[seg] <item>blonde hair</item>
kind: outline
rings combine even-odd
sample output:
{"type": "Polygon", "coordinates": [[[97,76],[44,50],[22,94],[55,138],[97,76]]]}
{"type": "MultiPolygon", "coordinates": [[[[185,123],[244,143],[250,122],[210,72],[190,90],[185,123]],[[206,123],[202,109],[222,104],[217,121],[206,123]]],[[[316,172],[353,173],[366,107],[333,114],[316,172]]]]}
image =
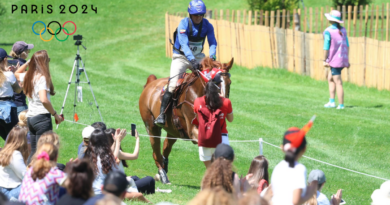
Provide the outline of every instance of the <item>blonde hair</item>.
{"type": "Polygon", "coordinates": [[[5,59],[7,58],[4,58],[4,59],[0,61],[0,87],[2,87],[4,82],[7,80],[7,79],[4,73],[5,69],[5,68],[7,65],[7,61],[5,59]],[[2,65],[2,64],[4,64],[3,68],[2,65]]]}
{"type": "Polygon", "coordinates": [[[313,193],[315,194],[303,205],[317,205],[317,192],[313,193]]]}
{"type": "MultiPolygon", "coordinates": [[[[56,133],[52,131],[48,131],[44,133],[40,136],[40,137],[37,143],[37,150],[40,149],[41,146],[46,143],[50,143],[54,145],[58,151],[59,147],[59,135],[56,133]]],[[[37,152],[36,152],[31,159],[31,163],[27,166],[30,167],[34,164],[36,160],[37,152]]]]}
{"type": "Polygon", "coordinates": [[[26,113],[27,115],[27,110],[25,110],[21,112],[20,113],[18,117],[19,120],[18,125],[22,127],[27,127],[27,120],[26,113]]]}
{"type": "Polygon", "coordinates": [[[263,198],[258,194],[256,190],[252,190],[248,192],[247,192],[245,196],[239,200],[239,205],[267,205],[269,204],[268,201],[263,198]]]}
{"type": "Polygon", "coordinates": [[[27,139],[27,129],[22,127],[16,126],[10,131],[8,138],[7,137],[7,142],[5,146],[0,152],[0,166],[1,166],[5,167],[9,165],[14,151],[18,151],[22,154],[25,164],[29,154],[28,152],[27,139]]]}
{"type": "Polygon", "coordinates": [[[232,194],[227,192],[221,187],[214,187],[216,188],[209,189],[205,189],[203,190],[195,196],[195,198],[190,201],[187,205],[236,205],[237,203],[236,199],[234,198],[232,194]]]}
{"type": "Polygon", "coordinates": [[[43,153],[44,152],[48,153],[49,159],[49,160],[43,159],[45,158],[37,159],[36,159],[32,165],[32,174],[31,176],[35,182],[36,179],[43,179],[50,170],[52,167],[56,166],[56,161],[58,154],[58,149],[54,144],[50,143],[43,143],[37,152],[38,155],[43,153]]]}

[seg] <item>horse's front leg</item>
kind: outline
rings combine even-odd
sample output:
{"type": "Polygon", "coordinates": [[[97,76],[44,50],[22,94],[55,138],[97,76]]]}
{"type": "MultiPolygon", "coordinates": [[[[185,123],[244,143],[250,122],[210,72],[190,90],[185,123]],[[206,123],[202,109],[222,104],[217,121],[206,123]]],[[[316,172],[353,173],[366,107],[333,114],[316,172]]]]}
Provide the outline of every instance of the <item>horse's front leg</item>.
{"type": "Polygon", "coordinates": [[[168,174],[168,158],[174,144],[177,140],[178,139],[167,139],[169,138],[173,138],[175,137],[167,133],[167,137],[164,141],[163,152],[163,168],[168,174]]]}
{"type": "Polygon", "coordinates": [[[150,141],[153,151],[153,157],[155,161],[155,163],[158,168],[158,179],[164,184],[170,184],[170,183],[167,176],[165,171],[163,168],[163,158],[161,154],[161,140],[162,139],[153,137],[154,136],[160,136],[161,134],[161,128],[158,129],[156,125],[156,129],[151,129],[153,130],[149,132],[150,137],[150,141]]]}

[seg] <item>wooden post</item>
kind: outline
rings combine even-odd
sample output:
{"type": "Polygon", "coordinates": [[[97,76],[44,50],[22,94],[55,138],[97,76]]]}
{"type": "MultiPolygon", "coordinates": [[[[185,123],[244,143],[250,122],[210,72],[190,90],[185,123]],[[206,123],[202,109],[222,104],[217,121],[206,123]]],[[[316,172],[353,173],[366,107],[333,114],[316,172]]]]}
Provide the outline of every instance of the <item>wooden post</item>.
{"type": "Polygon", "coordinates": [[[367,33],[368,27],[367,29],[368,25],[368,11],[369,13],[368,9],[369,11],[369,7],[370,6],[366,5],[365,18],[365,29],[364,36],[367,37],[367,33]]]}
{"type": "Polygon", "coordinates": [[[311,6],[309,10],[310,19],[310,23],[309,28],[310,26],[309,30],[309,33],[312,33],[313,23],[313,14],[311,6]]]}
{"type": "Polygon", "coordinates": [[[280,28],[280,12],[281,11],[277,10],[275,15],[276,17],[276,26],[274,26],[280,28]]]}
{"type": "Polygon", "coordinates": [[[384,17],[385,17],[384,14],[385,5],[386,4],[382,3],[382,8],[381,23],[381,32],[382,34],[380,40],[381,40],[383,41],[385,37],[384,28],[384,20],[385,22],[384,17]]]}
{"type": "Polygon", "coordinates": [[[252,11],[250,10],[248,14],[248,25],[252,25],[252,11]]]}
{"type": "Polygon", "coordinates": [[[337,9],[337,10],[341,12],[340,7],[338,4],[337,9]]]}
{"type": "Polygon", "coordinates": [[[259,25],[264,25],[263,20],[264,19],[263,16],[263,10],[260,10],[260,14],[259,25]]]}
{"type": "Polygon", "coordinates": [[[324,10],[322,6],[321,8],[320,18],[321,24],[321,33],[324,29],[324,19],[323,21],[324,17],[324,10]]]}
{"type": "Polygon", "coordinates": [[[265,11],[265,17],[264,15],[265,21],[265,26],[269,27],[269,11],[265,11]]]}
{"type": "Polygon", "coordinates": [[[343,4],[342,9],[342,21],[344,22],[344,26],[347,27],[346,16],[347,16],[346,9],[346,8],[343,4]]]}
{"type": "Polygon", "coordinates": [[[257,25],[258,13],[258,11],[255,11],[254,20],[254,25],[257,25]]]}
{"type": "Polygon", "coordinates": [[[357,29],[356,31],[357,25],[356,27],[357,15],[358,7],[356,6],[354,6],[354,11],[353,22],[354,30],[353,34],[354,32],[354,37],[358,36],[357,35],[357,29]]]}
{"type": "Polygon", "coordinates": [[[231,17],[231,22],[233,22],[234,23],[236,19],[235,18],[235,10],[232,10],[231,17]]]}
{"type": "Polygon", "coordinates": [[[286,27],[285,29],[289,29],[291,24],[290,19],[290,11],[288,10],[287,9],[286,20],[287,18],[286,27]]]}
{"type": "Polygon", "coordinates": [[[241,22],[245,25],[246,24],[247,12],[246,10],[243,10],[243,22],[241,22]]]}
{"type": "Polygon", "coordinates": [[[216,8],[214,11],[214,15],[215,15],[213,19],[217,20],[218,18],[218,12],[216,8]]]}
{"type": "Polygon", "coordinates": [[[349,27],[351,27],[351,20],[352,14],[351,16],[352,10],[352,6],[348,6],[348,25],[347,32],[348,36],[351,36],[351,32],[353,30],[349,27]]]}
{"type": "Polygon", "coordinates": [[[374,10],[375,6],[373,5],[372,5],[371,9],[371,13],[370,20],[371,18],[370,23],[370,33],[369,37],[372,38],[373,23],[374,15],[374,10]]]}
{"type": "Polygon", "coordinates": [[[364,14],[363,16],[364,9],[363,11],[363,5],[360,5],[360,9],[359,7],[360,13],[359,12],[360,16],[359,33],[359,36],[362,36],[362,30],[363,18],[364,14]]]}
{"type": "Polygon", "coordinates": [[[223,17],[223,10],[221,8],[220,13],[220,20],[221,20],[225,19],[223,17]]]}
{"type": "Polygon", "coordinates": [[[270,27],[272,29],[274,26],[275,15],[275,11],[271,11],[270,27]]]}
{"type": "Polygon", "coordinates": [[[298,15],[298,19],[297,19],[299,27],[298,30],[300,31],[304,30],[302,28],[301,13],[301,9],[298,9],[297,11],[298,15]]]}
{"type": "Polygon", "coordinates": [[[240,10],[237,10],[237,23],[240,23],[240,10]]]}
{"type": "Polygon", "coordinates": [[[307,7],[305,7],[305,11],[303,12],[305,12],[304,23],[304,30],[303,30],[305,34],[307,31],[307,7]]]}
{"type": "Polygon", "coordinates": [[[226,15],[225,13],[226,17],[226,20],[229,21],[230,21],[230,13],[228,8],[226,11],[226,15]]]}
{"type": "Polygon", "coordinates": [[[387,3],[386,10],[387,10],[386,21],[386,41],[389,41],[389,24],[390,12],[389,13],[390,6],[389,8],[389,3],[387,3]]]}
{"type": "Polygon", "coordinates": [[[378,27],[379,13],[379,6],[376,6],[376,15],[375,30],[375,39],[378,40],[378,27]]]}
{"type": "Polygon", "coordinates": [[[296,23],[295,23],[297,19],[296,18],[296,13],[297,13],[296,9],[293,9],[293,22],[292,27],[293,31],[295,31],[296,23]]]}
{"type": "Polygon", "coordinates": [[[286,29],[286,11],[287,10],[283,9],[282,14],[282,19],[281,17],[282,21],[282,28],[285,29],[286,29]]]}
{"type": "Polygon", "coordinates": [[[318,16],[319,14],[317,6],[315,9],[315,21],[314,19],[315,28],[314,26],[313,24],[314,29],[314,33],[317,33],[318,31],[318,16]]]}

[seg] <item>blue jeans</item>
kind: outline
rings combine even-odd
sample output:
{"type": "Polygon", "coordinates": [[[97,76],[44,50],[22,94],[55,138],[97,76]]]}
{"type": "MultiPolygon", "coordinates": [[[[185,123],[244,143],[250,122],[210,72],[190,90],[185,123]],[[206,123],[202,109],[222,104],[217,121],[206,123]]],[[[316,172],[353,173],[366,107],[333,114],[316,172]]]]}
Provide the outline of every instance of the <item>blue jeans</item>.
{"type": "Polygon", "coordinates": [[[19,195],[20,193],[21,185],[17,186],[19,187],[7,189],[8,188],[0,188],[0,192],[1,192],[11,201],[18,200],[19,195]]]}
{"type": "Polygon", "coordinates": [[[27,105],[23,106],[18,106],[17,109],[17,114],[19,117],[19,114],[23,111],[28,109],[27,105]]]}

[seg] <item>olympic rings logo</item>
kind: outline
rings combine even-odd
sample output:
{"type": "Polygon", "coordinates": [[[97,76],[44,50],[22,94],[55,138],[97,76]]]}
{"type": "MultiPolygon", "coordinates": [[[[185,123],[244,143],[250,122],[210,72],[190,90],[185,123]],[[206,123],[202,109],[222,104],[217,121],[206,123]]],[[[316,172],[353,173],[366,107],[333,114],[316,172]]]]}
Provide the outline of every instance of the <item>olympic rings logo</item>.
{"type": "Polygon", "coordinates": [[[72,21],[66,21],[61,27],[61,24],[57,21],[51,21],[47,26],[47,28],[45,23],[41,21],[36,21],[32,26],[32,30],[35,35],[39,35],[42,41],[48,42],[51,41],[54,36],[57,40],[62,42],[67,40],[69,36],[70,35],[72,35],[76,32],[77,28],[76,24],[72,21]],[[40,23],[44,25],[44,28],[39,31],[41,32],[37,33],[34,30],[35,23],[36,24],[39,23],[40,23]],[[72,33],[68,33],[70,32],[65,28],[66,23],[70,23],[74,25],[75,29],[72,33]],[[52,37],[48,40],[43,39],[42,35],[46,32],[47,29],[48,33],[52,35],[52,37]],[[67,34],[67,37],[66,38],[62,40],[57,38],[57,36],[61,31],[61,29],[66,36],[67,34]],[[59,27],[54,33],[53,31],[50,27],[51,23],[55,23],[59,25],[59,27]]]}

